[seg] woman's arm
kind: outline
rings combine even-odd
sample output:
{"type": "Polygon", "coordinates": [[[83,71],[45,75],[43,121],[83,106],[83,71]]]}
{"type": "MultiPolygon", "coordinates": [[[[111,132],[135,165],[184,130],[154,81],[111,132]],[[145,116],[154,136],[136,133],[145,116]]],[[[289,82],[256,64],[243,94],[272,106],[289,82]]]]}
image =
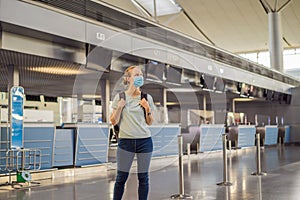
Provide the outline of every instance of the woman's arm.
{"type": "Polygon", "coordinates": [[[151,109],[148,109],[148,112],[146,108],[146,123],[149,125],[151,125],[153,122],[154,121],[153,114],[151,111],[151,109]]]}
{"type": "Polygon", "coordinates": [[[125,106],[126,102],[123,98],[119,100],[117,108],[113,110],[113,111],[110,116],[110,122],[113,124],[111,125],[115,125],[119,123],[121,114],[124,106],[125,106]]]}

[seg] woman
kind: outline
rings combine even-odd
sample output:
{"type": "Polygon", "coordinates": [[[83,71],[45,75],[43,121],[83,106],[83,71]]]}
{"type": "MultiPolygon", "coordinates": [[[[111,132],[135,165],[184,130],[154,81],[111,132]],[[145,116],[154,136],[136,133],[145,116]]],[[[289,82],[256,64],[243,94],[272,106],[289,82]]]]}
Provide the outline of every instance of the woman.
{"type": "Polygon", "coordinates": [[[153,116],[151,112],[154,108],[153,98],[147,93],[147,101],[145,98],[141,98],[141,92],[140,88],[143,84],[143,75],[141,69],[136,66],[131,66],[126,69],[124,76],[124,83],[127,87],[125,94],[125,98],[120,98],[119,94],[115,96],[112,106],[113,111],[110,117],[110,120],[113,125],[119,124],[120,128],[119,135],[119,139],[117,153],[117,175],[114,190],[114,200],[121,200],[124,192],[124,187],[128,177],[135,154],[137,155],[138,178],[139,182],[138,192],[139,200],[148,200],[149,184],[149,174],[148,174],[153,147],[151,135],[148,125],[151,125],[153,121],[153,116]]]}

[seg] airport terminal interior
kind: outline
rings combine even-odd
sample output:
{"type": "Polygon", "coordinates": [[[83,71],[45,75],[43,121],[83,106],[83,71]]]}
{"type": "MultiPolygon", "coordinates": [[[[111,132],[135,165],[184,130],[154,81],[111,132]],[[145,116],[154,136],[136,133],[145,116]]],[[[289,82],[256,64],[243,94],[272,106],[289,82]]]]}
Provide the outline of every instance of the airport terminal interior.
{"type": "MultiPolygon", "coordinates": [[[[45,200],[59,199],[112,200],[117,171],[117,153],[119,139],[110,120],[114,98],[125,90],[124,72],[128,66],[138,66],[143,74],[144,83],[141,90],[151,96],[155,107],[150,114],[155,121],[147,127],[151,134],[153,149],[149,173],[150,181],[149,200],[181,199],[252,200],[299,199],[300,155],[300,101],[300,36],[300,0],[115,0],[0,0],[0,200],[45,200]]],[[[124,200],[138,200],[137,160],[134,159],[123,197],[124,200]]]]}

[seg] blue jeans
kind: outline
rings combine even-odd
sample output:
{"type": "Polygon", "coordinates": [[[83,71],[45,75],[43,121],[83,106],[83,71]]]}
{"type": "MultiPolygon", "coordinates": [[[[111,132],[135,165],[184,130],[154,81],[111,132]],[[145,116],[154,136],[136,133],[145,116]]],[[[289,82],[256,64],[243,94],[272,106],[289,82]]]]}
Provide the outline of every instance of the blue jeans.
{"type": "Polygon", "coordinates": [[[123,195],[124,191],[125,184],[129,175],[130,170],[135,154],[137,155],[137,163],[138,177],[139,183],[138,192],[139,200],[147,200],[149,191],[149,169],[151,157],[153,149],[152,137],[147,138],[137,139],[120,139],[118,144],[117,155],[117,175],[115,184],[114,189],[114,195],[113,200],[121,200],[123,195]]]}

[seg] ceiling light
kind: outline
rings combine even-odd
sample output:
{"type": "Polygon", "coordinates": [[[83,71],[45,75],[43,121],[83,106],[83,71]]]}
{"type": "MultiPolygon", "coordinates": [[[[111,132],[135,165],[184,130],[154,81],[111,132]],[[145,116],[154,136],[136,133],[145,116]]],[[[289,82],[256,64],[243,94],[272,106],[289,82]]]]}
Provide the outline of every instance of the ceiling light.
{"type": "Polygon", "coordinates": [[[191,88],[168,88],[167,91],[174,92],[197,92],[201,91],[201,89],[191,88]]]}
{"type": "Polygon", "coordinates": [[[101,97],[101,95],[97,95],[93,94],[89,95],[86,94],[82,95],[82,98],[85,99],[100,99],[101,97]]]}
{"type": "Polygon", "coordinates": [[[237,102],[245,102],[252,101],[255,99],[251,98],[234,98],[234,101],[237,102]]]}
{"type": "Polygon", "coordinates": [[[72,75],[85,74],[90,73],[86,70],[76,69],[69,69],[58,67],[29,67],[28,70],[36,72],[51,74],[62,75],[72,75]]]}

